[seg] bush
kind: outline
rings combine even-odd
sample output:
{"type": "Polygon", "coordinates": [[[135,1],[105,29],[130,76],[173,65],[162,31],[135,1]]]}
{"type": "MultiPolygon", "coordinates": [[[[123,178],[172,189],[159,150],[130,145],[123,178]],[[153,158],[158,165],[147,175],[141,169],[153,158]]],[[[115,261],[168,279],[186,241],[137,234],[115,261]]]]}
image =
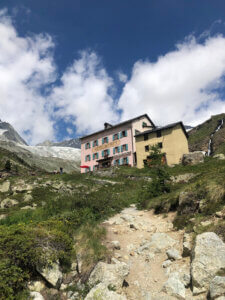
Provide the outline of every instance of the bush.
{"type": "Polygon", "coordinates": [[[11,164],[10,160],[7,160],[5,164],[5,170],[9,172],[11,171],[11,164]]]}

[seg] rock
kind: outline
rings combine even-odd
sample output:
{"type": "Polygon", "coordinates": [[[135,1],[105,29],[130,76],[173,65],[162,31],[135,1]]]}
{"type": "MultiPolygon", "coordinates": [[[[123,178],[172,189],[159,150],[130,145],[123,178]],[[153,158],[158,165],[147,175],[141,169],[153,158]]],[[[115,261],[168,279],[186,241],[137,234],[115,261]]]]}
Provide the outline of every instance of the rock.
{"type": "Polygon", "coordinates": [[[10,191],[10,182],[8,181],[4,181],[0,186],[0,192],[2,193],[6,193],[10,191]]]}
{"type": "Polygon", "coordinates": [[[62,272],[60,271],[59,264],[57,263],[53,263],[53,264],[47,267],[42,269],[42,268],[37,267],[37,271],[45,278],[47,282],[51,284],[53,287],[58,288],[59,288],[62,282],[62,272]]]}
{"type": "Polygon", "coordinates": [[[115,264],[107,264],[103,262],[99,262],[94,269],[90,275],[88,283],[91,285],[95,285],[95,284],[100,282],[105,284],[106,286],[111,285],[115,287],[117,289],[122,287],[123,282],[125,278],[129,273],[129,267],[126,263],[117,261],[117,263],[115,264]]]}
{"type": "Polygon", "coordinates": [[[172,263],[171,260],[167,260],[163,262],[162,267],[165,268],[169,267],[172,263]]]}
{"type": "Polygon", "coordinates": [[[7,208],[13,207],[14,206],[18,204],[18,201],[13,199],[8,198],[4,199],[1,203],[1,207],[2,209],[7,208]]]}
{"type": "Polygon", "coordinates": [[[33,292],[30,293],[31,296],[33,300],[45,300],[43,296],[38,292],[33,291],[33,292]]]}
{"type": "Polygon", "coordinates": [[[127,214],[123,214],[122,216],[121,214],[121,219],[127,222],[132,223],[134,221],[134,217],[131,215],[127,214]]]}
{"type": "Polygon", "coordinates": [[[28,202],[33,200],[33,197],[29,194],[25,194],[24,196],[24,200],[23,198],[24,202],[28,202]]]}
{"type": "Polygon", "coordinates": [[[45,284],[43,282],[39,281],[33,281],[35,282],[30,282],[28,285],[28,289],[31,291],[40,292],[45,288],[45,284]]]}
{"type": "Polygon", "coordinates": [[[35,207],[31,206],[25,206],[21,208],[21,210],[34,209],[32,210],[37,209],[35,207]]]}
{"type": "Polygon", "coordinates": [[[190,234],[186,234],[185,232],[183,240],[183,250],[182,255],[183,257],[187,257],[191,255],[192,245],[192,236],[190,234]]]}
{"type": "Polygon", "coordinates": [[[222,276],[218,276],[214,277],[210,284],[210,295],[211,299],[219,299],[216,297],[225,296],[225,276],[221,277],[222,276]]]}
{"type": "Polygon", "coordinates": [[[6,218],[7,216],[8,215],[1,214],[0,216],[0,220],[2,220],[6,218]]]}
{"type": "Polygon", "coordinates": [[[209,288],[209,285],[211,281],[219,271],[223,270],[225,266],[225,245],[221,239],[213,232],[207,232],[197,236],[196,239],[195,246],[193,250],[192,256],[191,271],[193,290],[194,295],[202,293],[207,292],[209,288]]]}
{"type": "Polygon", "coordinates": [[[33,190],[33,186],[28,184],[21,184],[19,185],[13,186],[12,190],[14,191],[12,192],[21,193],[25,193],[25,192],[33,190]]]}
{"type": "Polygon", "coordinates": [[[199,163],[203,163],[204,161],[204,154],[200,151],[194,151],[196,152],[192,152],[188,154],[184,154],[182,160],[182,164],[185,165],[194,165],[199,163]]]}
{"type": "Polygon", "coordinates": [[[198,210],[200,201],[197,196],[196,194],[191,191],[187,191],[189,192],[181,192],[179,196],[179,200],[178,213],[182,215],[183,214],[187,214],[195,212],[198,210]]]}
{"type": "Polygon", "coordinates": [[[185,288],[184,284],[180,281],[178,273],[172,273],[167,281],[164,285],[162,291],[166,293],[170,296],[172,296],[178,299],[185,299],[185,288]]]}
{"type": "Polygon", "coordinates": [[[213,222],[212,220],[205,220],[207,221],[202,221],[200,224],[204,227],[211,225],[213,222]]]}
{"type": "Polygon", "coordinates": [[[170,260],[176,260],[181,259],[181,257],[179,253],[176,249],[172,248],[168,250],[167,251],[166,253],[168,257],[170,260]]]}
{"type": "Polygon", "coordinates": [[[190,274],[184,273],[182,274],[181,274],[180,278],[182,283],[183,283],[186,288],[189,287],[189,286],[191,282],[191,278],[190,274]]]}
{"type": "Polygon", "coordinates": [[[215,213],[216,217],[219,218],[223,218],[224,215],[222,211],[219,211],[215,213]]]}
{"type": "Polygon", "coordinates": [[[217,154],[212,157],[215,158],[216,158],[220,160],[225,160],[225,155],[221,153],[219,154],[217,154]]]}
{"type": "Polygon", "coordinates": [[[190,181],[190,180],[196,176],[196,174],[192,173],[185,173],[187,174],[183,174],[176,176],[171,176],[171,179],[173,183],[186,183],[190,181]]]}
{"type": "Polygon", "coordinates": [[[106,285],[102,283],[100,283],[93,288],[91,290],[85,298],[85,300],[93,300],[97,299],[102,300],[124,300],[128,299],[124,296],[120,295],[113,291],[108,289],[106,285]]]}
{"type": "Polygon", "coordinates": [[[119,241],[113,241],[111,242],[113,249],[120,250],[121,248],[119,241]]]}
{"type": "Polygon", "coordinates": [[[170,248],[176,244],[176,241],[173,239],[168,235],[164,233],[154,233],[151,238],[150,244],[150,248],[155,252],[161,252],[162,250],[170,248]]]}

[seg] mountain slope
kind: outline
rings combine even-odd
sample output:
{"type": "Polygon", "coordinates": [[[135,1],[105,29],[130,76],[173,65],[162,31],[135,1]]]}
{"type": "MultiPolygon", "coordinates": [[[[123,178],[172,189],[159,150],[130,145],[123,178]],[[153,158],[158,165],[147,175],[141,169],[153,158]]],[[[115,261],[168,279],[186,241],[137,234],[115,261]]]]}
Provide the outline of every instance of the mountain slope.
{"type": "Polygon", "coordinates": [[[0,119],[0,140],[5,141],[12,141],[22,145],[27,145],[27,144],[23,139],[9,123],[5,122],[2,122],[0,119]]]}
{"type": "Polygon", "coordinates": [[[48,140],[43,142],[44,143],[40,143],[36,145],[38,146],[46,146],[55,147],[53,146],[62,147],[68,147],[80,149],[81,147],[80,139],[79,138],[75,138],[75,139],[66,140],[61,142],[55,142],[55,143],[48,140]]]}
{"type": "Polygon", "coordinates": [[[212,153],[224,153],[225,155],[225,127],[224,123],[220,130],[216,132],[215,131],[216,129],[221,122],[221,120],[225,120],[225,113],[223,113],[218,115],[213,116],[208,120],[201,124],[197,126],[188,132],[189,136],[189,150],[192,151],[208,151],[209,140],[212,138],[212,153]],[[211,135],[215,132],[215,134],[211,137],[211,135]]]}

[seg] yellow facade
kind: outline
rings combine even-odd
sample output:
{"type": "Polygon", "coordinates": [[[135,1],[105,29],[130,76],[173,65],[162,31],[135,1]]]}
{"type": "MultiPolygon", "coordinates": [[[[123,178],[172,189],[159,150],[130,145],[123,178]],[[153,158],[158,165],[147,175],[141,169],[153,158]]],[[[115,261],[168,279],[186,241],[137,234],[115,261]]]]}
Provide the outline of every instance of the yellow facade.
{"type": "Polygon", "coordinates": [[[161,129],[161,137],[157,137],[157,132],[148,133],[148,140],[144,140],[144,135],[136,136],[136,144],[137,166],[139,168],[144,168],[144,160],[146,160],[149,155],[149,150],[147,153],[145,150],[145,146],[157,145],[158,143],[162,143],[161,152],[166,154],[166,160],[168,165],[171,165],[180,163],[183,155],[189,153],[188,146],[188,141],[186,136],[180,124],[175,125],[177,126],[170,128],[161,129]]]}

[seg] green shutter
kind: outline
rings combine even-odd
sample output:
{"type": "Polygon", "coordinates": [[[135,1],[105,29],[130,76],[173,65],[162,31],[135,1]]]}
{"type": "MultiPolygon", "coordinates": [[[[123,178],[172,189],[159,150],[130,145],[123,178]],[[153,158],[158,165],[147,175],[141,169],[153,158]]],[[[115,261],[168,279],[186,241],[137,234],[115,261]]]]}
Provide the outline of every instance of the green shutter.
{"type": "Polygon", "coordinates": [[[107,138],[107,144],[109,141],[108,136],[107,138]]]}
{"type": "Polygon", "coordinates": [[[97,152],[97,160],[99,158],[99,154],[97,152]]]}
{"type": "Polygon", "coordinates": [[[120,146],[118,146],[118,153],[120,153],[120,146]]]}
{"type": "Polygon", "coordinates": [[[87,156],[85,156],[85,163],[87,160],[87,156]]]}
{"type": "Polygon", "coordinates": [[[127,164],[129,164],[129,158],[127,156],[127,164]]]}
{"type": "Polygon", "coordinates": [[[115,148],[113,148],[113,154],[115,154],[115,148]]]}
{"type": "Polygon", "coordinates": [[[95,158],[95,154],[93,154],[93,161],[95,158]]]}
{"type": "Polygon", "coordinates": [[[119,140],[119,133],[117,133],[117,137],[119,140]]]}
{"type": "Polygon", "coordinates": [[[120,132],[120,138],[122,138],[122,132],[120,132]]]}
{"type": "Polygon", "coordinates": [[[96,140],[96,146],[98,146],[98,140],[96,140]]]}
{"type": "Polygon", "coordinates": [[[113,142],[115,139],[115,135],[113,135],[113,142]]]}
{"type": "Polygon", "coordinates": [[[121,144],[121,152],[123,152],[123,146],[121,144]]]}
{"type": "Polygon", "coordinates": [[[102,157],[104,157],[104,150],[102,150],[102,157]]]}
{"type": "Polygon", "coordinates": [[[118,165],[120,165],[120,159],[118,159],[118,165]]]}
{"type": "Polygon", "coordinates": [[[110,149],[107,149],[107,152],[109,156],[110,154],[110,149]]]}
{"type": "Polygon", "coordinates": [[[126,151],[128,151],[128,144],[126,144],[126,151]]]}
{"type": "Polygon", "coordinates": [[[104,138],[102,138],[102,144],[104,144],[104,138]]]}
{"type": "Polygon", "coordinates": [[[94,147],[94,140],[92,143],[92,147],[94,147]]]}

